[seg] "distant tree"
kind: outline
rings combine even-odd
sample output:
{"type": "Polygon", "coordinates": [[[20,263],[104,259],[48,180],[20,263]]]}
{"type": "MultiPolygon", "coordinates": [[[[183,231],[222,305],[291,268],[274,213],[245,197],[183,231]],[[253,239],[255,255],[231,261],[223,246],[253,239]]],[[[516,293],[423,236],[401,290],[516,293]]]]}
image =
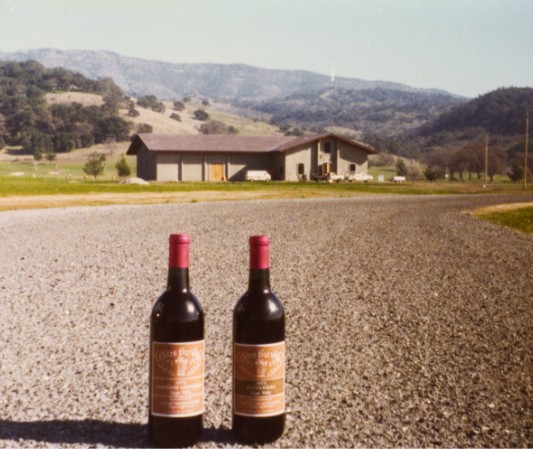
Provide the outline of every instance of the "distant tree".
{"type": "Polygon", "coordinates": [[[175,101],[173,104],[173,108],[177,111],[183,111],[185,108],[185,104],[183,102],[179,101],[175,101]]]}
{"type": "Polygon", "coordinates": [[[395,165],[398,177],[399,176],[408,176],[408,170],[407,166],[405,162],[402,158],[398,158],[395,165]]]}
{"type": "Polygon", "coordinates": [[[155,112],[164,113],[166,109],[165,105],[162,102],[158,102],[154,104],[151,109],[155,112]]]}
{"type": "Polygon", "coordinates": [[[104,163],[106,159],[105,155],[95,152],[89,155],[85,164],[83,168],[83,172],[88,175],[92,176],[96,179],[98,175],[102,174],[104,170],[105,165],[104,163]]]}
{"type": "Polygon", "coordinates": [[[202,124],[200,128],[200,132],[204,134],[237,134],[238,130],[232,126],[229,126],[224,123],[220,121],[210,120],[206,123],[202,124]]]}
{"type": "Polygon", "coordinates": [[[95,139],[93,135],[89,133],[84,133],[79,136],[80,140],[80,148],[86,148],[91,146],[95,144],[95,139]]]}
{"type": "Polygon", "coordinates": [[[43,153],[41,149],[40,148],[36,148],[33,152],[33,156],[34,160],[38,161],[42,160],[43,156],[43,153]]]}
{"type": "Polygon", "coordinates": [[[476,142],[469,144],[465,147],[468,151],[467,168],[470,174],[470,179],[473,172],[476,174],[478,179],[480,179],[483,172],[485,163],[484,162],[485,158],[484,156],[485,148],[485,144],[481,142],[476,142]]]}
{"type": "Polygon", "coordinates": [[[55,161],[57,156],[55,152],[51,151],[46,151],[44,155],[46,160],[50,163],[50,166],[54,160],[55,161]]]}
{"type": "Polygon", "coordinates": [[[95,127],[95,132],[96,142],[99,143],[103,142],[107,139],[110,139],[118,141],[124,141],[128,140],[129,136],[130,123],[118,116],[109,116],[111,117],[106,117],[99,120],[95,127]]]}
{"type": "Polygon", "coordinates": [[[431,182],[444,177],[444,174],[440,168],[432,166],[427,166],[424,172],[425,179],[431,182]]]}
{"type": "Polygon", "coordinates": [[[199,109],[194,111],[194,115],[195,119],[202,121],[206,121],[209,119],[209,115],[206,111],[202,109],[199,109]]]}
{"type": "Polygon", "coordinates": [[[455,172],[457,172],[461,181],[465,180],[464,179],[464,174],[467,170],[468,166],[468,155],[467,151],[466,152],[464,148],[453,151],[450,156],[449,161],[450,181],[453,177],[455,172]]]}
{"type": "Polygon", "coordinates": [[[139,125],[138,124],[137,131],[139,133],[153,133],[153,128],[151,125],[144,123],[139,125]]]}
{"type": "Polygon", "coordinates": [[[289,129],[283,134],[286,136],[295,136],[297,137],[302,136],[304,135],[304,131],[299,128],[295,127],[296,128],[289,129]]]}
{"type": "Polygon", "coordinates": [[[380,167],[385,166],[394,165],[395,161],[394,157],[390,154],[384,153],[380,153],[377,157],[370,159],[369,160],[369,166],[376,166],[380,167]]]}
{"type": "Polygon", "coordinates": [[[25,154],[32,154],[41,153],[41,157],[43,151],[52,150],[52,142],[49,136],[45,134],[34,128],[29,128],[26,133],[24,133],[21,139],[21,143],[25,154]]]}
{"type": "Polygon", "coordinates": [[[514,183],[523,179],[523,172],[524,174],[523,165],[516,159],[511,162],[511,164],[510,168],[508,172],[508,176],[514,183]]]}
{"type": "Polygon", "coordinates": [[[135,104],[133,101],[129,100],[128,103],[128,116],[133,117],[137,117],[141,114],[140,113],[139,111],[135,109],[135,104]]]}
{"type": "Polygon", "coordinates": [[[170,116],[170,118],[175,120],[181,122],[181,118],[179,114],[173,113],[170,116]]]}
{"type": "Polygon", "coordinates": [[[191,101],[191,98],[189,96],[185,96],[184,98],[183,96],[183,103],[187,103],[191,101]]]}
{"type": "Polygon", "coordinates": [[[128,164],[124,155],[122,155],[120,159],[116,162],[115,167],[117,169],[117,173],[119,177],[125,177],[130,176],[131,172],[131,170],[128,164]]]}
{"type": "Polygon", "coordinates": [[[205,98],[202,102],[202,105],[207,106],[209,105],[209,101],[206,99],[205,98]]]}
{"type": "Polygon", "coordinates": [[[449,168],[449,163],[451,155],[450,150],[446,148],[437,148],[432,151],[425,156],[424,161],[428,166],[439,169],[439,171],[445,174],[449,168]]]}
{"type": "Polygon", "coordinates": [[[504,174],[506,167],[506,158],[505,153],[502,148],[497,146],[489,147],[488,156],[488,160],[487,173],[490,179],[490,183],[494,181],[494,176],[498,174],[504,174]]]}
{"type": "Polygon", "coordinates": [[[140,106],[146,108],[150,108],[159,101],[157,99],[154,95],[147,95],[139,98],[138,97],[137,104],[140,106]]]}
{"type": "Polygon", "coordinates": [[[69,152],[76,148],[76,135],[69,133],[59,133],[52,138],[53,143],[53,148],[58,152],[69,152]]]}

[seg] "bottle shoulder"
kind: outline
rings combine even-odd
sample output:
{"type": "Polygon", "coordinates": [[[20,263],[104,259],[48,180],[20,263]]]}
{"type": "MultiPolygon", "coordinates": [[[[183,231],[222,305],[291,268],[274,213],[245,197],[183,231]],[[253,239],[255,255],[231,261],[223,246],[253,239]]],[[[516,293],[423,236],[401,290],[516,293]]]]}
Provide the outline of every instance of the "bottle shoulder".
{"type": "Polygon", "coordinates": [[[196,296],[189,290],[177,291],[168,289],[159,296],[152,309],[152,319],[166,321],[192,321],[197,319],[204,314],[202,305],[196,296]]]}
{"type": "Polygon", "coordinates": [[[235,317],[246,316],[253,320],[262,321],[277,320],[284,317],[284,309],[282,303],[275,293],[271,290],[257,291],[252,291],[248,290],[238,301],[234,310],[235,317]]]}

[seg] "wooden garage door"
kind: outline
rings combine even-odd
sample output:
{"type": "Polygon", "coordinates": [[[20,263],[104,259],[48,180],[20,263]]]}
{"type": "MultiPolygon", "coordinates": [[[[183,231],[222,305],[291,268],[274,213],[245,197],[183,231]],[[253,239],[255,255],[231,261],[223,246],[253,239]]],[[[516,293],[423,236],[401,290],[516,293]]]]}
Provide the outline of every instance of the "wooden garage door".
{"type": "Polygon", "coordinates": [[[212,163],[209,166],[209,181],[222,181],[224,178],[224,164],[212,163]]]}

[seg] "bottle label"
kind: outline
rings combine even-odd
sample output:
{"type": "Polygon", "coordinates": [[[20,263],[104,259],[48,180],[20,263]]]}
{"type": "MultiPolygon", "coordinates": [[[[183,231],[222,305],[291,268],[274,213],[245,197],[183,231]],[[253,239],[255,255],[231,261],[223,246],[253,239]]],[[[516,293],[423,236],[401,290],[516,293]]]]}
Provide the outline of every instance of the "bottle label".
{"type": "Polygon", "coordinates": [[[152,380],[151,403],[151,414],[156,416],[171,417],[187,417],[201,415],[204,411],[205,340],[192,342],[172,343],[153,342],[152,351],[152,380]]]}
{"type": "Polygon", "coordinates": [[[285,413],[285,341],[273,344],[251,345],[234,343],[234,413],[238,415],[257,417],[265,417],[279,415],[285,413]]]}

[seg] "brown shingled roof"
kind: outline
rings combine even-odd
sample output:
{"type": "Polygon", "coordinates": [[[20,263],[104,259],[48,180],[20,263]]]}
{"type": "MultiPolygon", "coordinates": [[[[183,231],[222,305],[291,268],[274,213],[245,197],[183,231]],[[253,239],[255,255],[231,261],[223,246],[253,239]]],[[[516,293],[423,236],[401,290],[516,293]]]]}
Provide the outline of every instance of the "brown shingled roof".
{"type": "Polygon", "coordinates": [[[289,136],[249,136],[227,135],[192,135],[164,134],[149,134],[143,133],[136,135],[127,151],[129,155],[137,153],[139,147],[143,144],[151,151],[172,152],[218,152],[253,153],[282,152],[310,142],[328,137],[334,137],[357,147],[371,154],[376,152],[371,146],[328,133],[309,135],[299,137],[289,136]]]}

